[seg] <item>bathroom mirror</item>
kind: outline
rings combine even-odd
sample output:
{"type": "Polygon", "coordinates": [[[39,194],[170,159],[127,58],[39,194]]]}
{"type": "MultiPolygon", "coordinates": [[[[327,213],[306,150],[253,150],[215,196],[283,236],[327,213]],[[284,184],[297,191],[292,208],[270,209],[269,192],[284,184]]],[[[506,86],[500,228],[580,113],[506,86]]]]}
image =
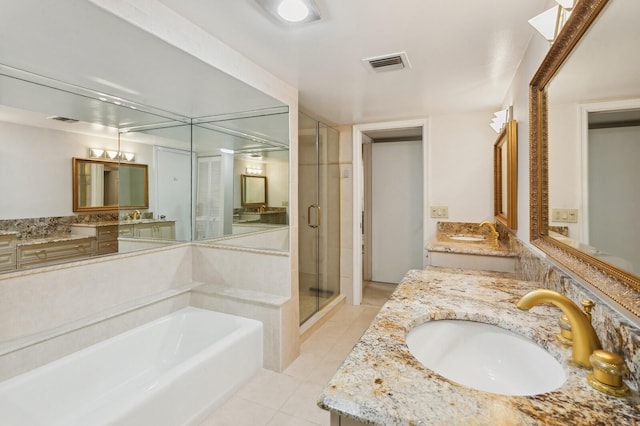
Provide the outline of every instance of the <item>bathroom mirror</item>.
{"type": "MultiPolygon", "coordinates": [[[[7,24],[0,29],[1,40],[23,40],[22,44],[3,43],[3,57],[12,62],[0,66],[0,192],[4,196],[0,208],[0,230],[16,232],[19,240],[66,237],[75,223],[110,222],[119,227],[118,252],[147,249],[182,241],[209,240],[238,233],[258,232],[269,226],[287,226],[289,187],[289,112],[286,104],[272,97],[89,2],[74,2],[74,14],[59,13],[59,4],[42,3],[34,15],[31,2],[10,7],[7,24]],[[85,210],[74,211],[73,183],[74,173],[69,173],[69,158],[87,158],[91,148],[135,153],[135,162],[147,165],[147,201],[126,200],[127,185],[120,188],[118,210],[111,209],[112,201],[102,201],[107,207],[83,203],[85,210]],[[234,211],[241,209],[240,172],[259,165],[269,180],[269,217],[278,217],[278,224],[244,223],[239,231],[233,222],[234,211]],[[106,43],[99,49],[85,49],[85,40],[108,40],[116,32],[137,48],[123,51],[118,45],[106,43]],[[145,67],[131,71],[131,64],[139,64],[140,51],[145,51],[145,67]],[[65,61],[51,60],[60,50],[63,44],[65,61]],[[61,44],[60,35],[71,35],[61,44]],[[154,70],[152,79],[146,70],[154,70]]],[[[88,191],[83,197],[98,197],[88,191]]]]}
{"type": "MultiPolygon", "coordinates": [[[[595,287],[635,316],[640,316],[640,279],[633,261],[594,243],[594,237],[598,232],[609,233],[612,222],[620,220],[624,215],[613,215],[619,204],[637,193],[637,182],[626,185],[611,184],[606,190],[617,199],[609,199],[607,221],[597,222],[589,202],[590,192],[584,188],[589,187],[591,169],[604,159],[589,153],[589,121],[593,105],[612,104],[623,111],[632,111],[633,99],[640,99],[640,63],[632,52],[636,52],[640,29],[633,17],[640,16],[640,2],[596,0],[579,2],[533,78],[530,87],[530,187],[531,195],[530,222],[532,243],[572,272],[595,287]],[[549,226],[564,223],[569,229],[567,237],[551,231],[549,226]]],[[[638,204],[629,214],[634,219],[623,223],[627,233],[638,236],[638,204]]],[[[621,164],[611,164],[607,173],[614,175],[623,173],[621,164]]],[[[640,252],[640,240],[636,236],[634,253],[640,252]]],[[[631,159],[636,168],[640,158],[631,159]]]]}
{"type": "Polygon", "coordinates": [[[241,206],[262,206],[267,204],[267,178],[263,176],[246,175],[244,173],[241,177],[241,206]]]}
{"type": "Polygon", "coordinates": [[[148,184],[148,166],[144,164],[122,164],[112,161],[72,158],[73,188],[73,212],[88,212],[113,211],[119,208],[126,209],[145,209],[149,207],[148,184]]]}
{"type": "Polygon", "coordinates": [[[512,120],[506,123],[494,145],[494,204],[495,218],[507,228],[513,230],[517,229],[517,124],[516,120],[512,120]]]}

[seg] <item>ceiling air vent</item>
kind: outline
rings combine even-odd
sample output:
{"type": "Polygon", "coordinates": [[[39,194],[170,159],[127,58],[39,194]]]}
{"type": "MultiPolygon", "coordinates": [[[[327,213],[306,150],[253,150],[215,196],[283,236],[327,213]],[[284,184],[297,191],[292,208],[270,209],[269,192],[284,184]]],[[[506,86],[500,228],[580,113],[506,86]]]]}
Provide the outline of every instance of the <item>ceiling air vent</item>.
{"type": "Polygon", "coordinates": [[[368,58],[362,60],[369,71],[376,72],[384,72],[388,71],[401,70],[406,68],[410,68],[410,66],[406,53],[402,52],[392,54],[368,58]]]}
{"type": "Polygon", "coordinates": [[[59,121],[71,124],[76,123],[80,120],[65,117],[59,116],[52,116],[46,118],[59,121]]]}

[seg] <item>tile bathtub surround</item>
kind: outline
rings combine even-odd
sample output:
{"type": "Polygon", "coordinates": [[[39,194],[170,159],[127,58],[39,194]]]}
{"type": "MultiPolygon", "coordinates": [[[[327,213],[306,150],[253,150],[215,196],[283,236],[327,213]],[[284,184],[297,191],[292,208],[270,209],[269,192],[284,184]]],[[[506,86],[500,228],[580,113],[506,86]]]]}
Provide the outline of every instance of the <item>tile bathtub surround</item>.
{"type": "Polygon", "coordinates": [[[406,335],[412,327],[430,319],[464,319],[491,323],[526,336],[544,347],[559,360],[571,360],[571,349],[560,344],[554,337],[557,330],[558,309],[546,304],[537,306],[528,312],[521,312],[515,306],[516,301],[529,291],[538,288],[539,284],[510,279],[433,269],[422,271],[410,271],[320,395],[319,405],[347,418],[375,424],[577,424],[634,424],[640,422],[640,397],[635,389],[630,397],[621,399],[609,397],[591,388],[586,381],[588,370],[575,367],[572,361],[563,361],[568,379],[558,390],[535,396],[508,396],[485,393],[455,384],[424,367],[410,354],[405,342],[406,335]]]}

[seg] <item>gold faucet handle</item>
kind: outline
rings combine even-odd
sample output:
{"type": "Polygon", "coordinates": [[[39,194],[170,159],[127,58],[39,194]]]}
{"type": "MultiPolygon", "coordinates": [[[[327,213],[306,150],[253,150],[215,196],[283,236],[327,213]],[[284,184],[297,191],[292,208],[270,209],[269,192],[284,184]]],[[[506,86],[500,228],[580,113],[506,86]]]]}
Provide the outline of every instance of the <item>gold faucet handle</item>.
{"type": "Polygon", "coordinates": [[[567,316],[564,314],[559,317],[558,322],[560,329],[560,333],[557,334],[557,339],[563,344],[569,346],[573,345],[571,325],[567,316]]]}
{"type": "Polygon", "coordinates": [[[586,299],[581,300],[581,304],[586,315],[589,320],[590,322],[592,318],[591,312],[595,304],[592,300],[586,299]]]}
{"type": "Polygon", "coordinates": [[[590,386],[600,391],[613,396],[622,397],[629,395],[630,391],[627,385],[622,381],[622,377],[626,371],[626,367],[623,360],[619,355],[603,350],[595,350],[590,357],[590,361],[593,367],[593,372],[587,376],[587,380],[590,386]]]}

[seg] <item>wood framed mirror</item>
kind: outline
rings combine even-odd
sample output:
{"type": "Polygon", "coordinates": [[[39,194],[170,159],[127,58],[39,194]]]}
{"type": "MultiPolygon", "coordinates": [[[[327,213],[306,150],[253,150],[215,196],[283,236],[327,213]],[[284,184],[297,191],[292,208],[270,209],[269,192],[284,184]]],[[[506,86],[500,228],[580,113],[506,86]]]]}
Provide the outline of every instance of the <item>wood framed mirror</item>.
{"type": "Polygon", "coordinates": [[[119,208],[128,209],[145,209],[149,207],[148,184],[148,166],[144,164],[129,164],[103,160],[72,158],[73,186],[73,212],[94,212],[115,211],[119,208]]]}
{"type": "Polygon", "coordinates": [[[267,202],[267,180],[266,176],[244,175],[241,175],[241,206],[266,206],[267,202]]]}
{"type": "Polygon", "coordinates": [[[516,120],[512,120],[506,123],[494,145],[494,205],[495,219],[511,230],[517,230],[517,124],[516,120]]]}
{"type": "MultiPolygon", "coordinates": [[[[584,0],[579,2],[531,81],[530,90],[530,237],[533,244],[576,276],[599,290],[635,317],[640,317],[640,278],[636,262],[616,252],[610,252],[594,240],[595,232],[610,233],[611,223],[620,221],[618,215],[612,215],[617,204],[610,201],[607,223],[592,223],[590,211],[593,204],[582,188],[587,187],[588,173],[579,173],[580,167],[575,165],[588,155],[584,142],[589,136],[583,129],[581,114],[587,104],[635,99],[640,99],[640,63],[632,52],[636,51],[640,28],[632,17],[640,15],[640,2],[632,1],[584,0]],[[583,223],[569,230],[567,237],[556,232],[553,226],[559,220],[564,220],[570,229],[573,221],[583,223]],[[580,200],[567,202],[557,195],[561,189],[566,194],[577,194],[580,200]],[[574,153],[559,160],[561,150],[574,153]],[[573,185],[565,186],[572,177],[578,180],[573,185]],[[568,149],[572,139],[576,149],[568,149]],[[569,212],[568,216],[561,212],[565,207],[569,212]]],[[[631,216],[635,218],[624,223],[627,234],[638,235],[640,224],[637,219],[640,212],[634,210],[631,216]]],[[[637,192],[637,181],[628,183],[629,192],[620,194],[619,202],[637,192]]],[[[634,238],[635,254],[640,253],[640,239],[634,238]]],[[[615,175],[622,172],[617,165],[609,171],[615,175]]],[[[640,158],[635,158],[636,169],[640,158]]],[[[609,191],[621,189],[609,187],[609,191]]]]}

